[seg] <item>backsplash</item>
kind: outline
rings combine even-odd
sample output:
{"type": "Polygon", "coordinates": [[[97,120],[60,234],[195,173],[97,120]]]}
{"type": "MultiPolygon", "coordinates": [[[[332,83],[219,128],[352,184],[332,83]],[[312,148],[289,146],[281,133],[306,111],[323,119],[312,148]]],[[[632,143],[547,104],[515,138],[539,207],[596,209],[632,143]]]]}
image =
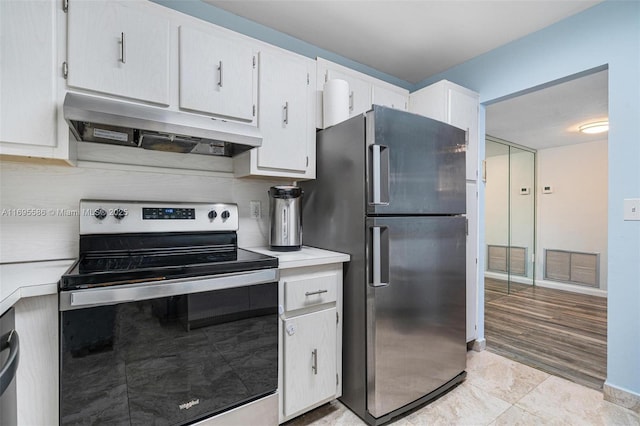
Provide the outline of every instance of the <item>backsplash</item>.
{"type": "Polygon", "coordinates": [[[241,248],[268,244],[268,190],[270,186],[284,183],[280,180],[248,179],[234,179],[230,173],[172,173],[166,170],[125,169],[97,163],[85,163],[77,167],[34,162],[8,161],[3,159],[0,163],[0,231],[2,235],[0,250],[0,263],[73,258],[77,257],[79,228],[78,209],[80,199],[205,202],[230,202],[238,204],[240,217],[238,237],[241,248]],[[260,220],[249,218],[249,204],[250,200],[261,200],[262,216],[260,220]]]}

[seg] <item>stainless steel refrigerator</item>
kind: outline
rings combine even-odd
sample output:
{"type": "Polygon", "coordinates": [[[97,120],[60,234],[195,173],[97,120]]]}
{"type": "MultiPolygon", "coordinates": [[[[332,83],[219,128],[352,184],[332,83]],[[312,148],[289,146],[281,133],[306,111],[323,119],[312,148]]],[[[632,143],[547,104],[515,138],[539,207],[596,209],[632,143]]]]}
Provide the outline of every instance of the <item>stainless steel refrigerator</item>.
{"type": "Polygon", "coordinates": [[[465,132],[444,123],[398,110],[375,106],[372,110],[317,133],[317,179],[299,184],[305,192],[303,212],[304,244],[349,253],[352,260],[344,267],[343,362],[342,402],[370,425],[381,424],[437,397],[464,380],[466,363],[466,324],[465,247],[466,243],[465,196],[465,132]]]}

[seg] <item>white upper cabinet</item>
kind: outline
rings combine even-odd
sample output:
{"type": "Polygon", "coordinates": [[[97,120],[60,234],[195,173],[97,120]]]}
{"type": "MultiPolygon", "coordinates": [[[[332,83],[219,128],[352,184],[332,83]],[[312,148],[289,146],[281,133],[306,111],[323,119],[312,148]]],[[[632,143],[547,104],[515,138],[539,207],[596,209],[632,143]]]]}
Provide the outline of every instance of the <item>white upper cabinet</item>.
{"type": "Polygon", "coordinates": [[[236,176],[272,176],[302,179],[310,179],[315,177],[315,158],[314,93],[315,82],[313,76],[315,61],[296,55],[263,48],[259,55],[259,128],[263,138],[261,147],[242,154],[234,159],[234,171],[236,176]]]}
{"type": "Polygon", "coordinates": [[[478,125],[479,95],[470,90],[445,80],[443,80],[410,94],[409,111],[442,121],[467,131],[466,180],[477,181],[478,165],[478,125]]]}
{"type": "Polygon", "coordinates": [[[68,12],[68,86],[169,106],[170,79],[169,74],[170,23],[168,19],[153,13],[145,13],[144,5],[136,2],[102,1],[78,1],[70,0],[68,12]]]}
{"type": "Polygon", "coordinates": [[[248,122],[256,122],[256,80],[257,58],[250,45],[212,32],[206,32],[181,25],[179,32],[179,93],[179,104],[180,108],[248,122]]]}
{"type": "Polygon", "coordinates": [[[393,89],[379,85],[374,85],[372,89],[372,104],[379,105],[401,110],[406,111],[408,110],[409,95],[407,90],[393,87],[393,89]]]}
{"type": "MultiPolygon", "coordinates": [[[[2,0],[0,4],[0,87],[2,95],[0,99],[0,141],[17,144],[38,145],[51,147],[56,145],[55,133],[56,123],[56,83],[55,79],[56,61],[56,10],[54,2],[12,1],[2,0]]],[[[1,153],[12,153],[3,148],[1,153]]]]}

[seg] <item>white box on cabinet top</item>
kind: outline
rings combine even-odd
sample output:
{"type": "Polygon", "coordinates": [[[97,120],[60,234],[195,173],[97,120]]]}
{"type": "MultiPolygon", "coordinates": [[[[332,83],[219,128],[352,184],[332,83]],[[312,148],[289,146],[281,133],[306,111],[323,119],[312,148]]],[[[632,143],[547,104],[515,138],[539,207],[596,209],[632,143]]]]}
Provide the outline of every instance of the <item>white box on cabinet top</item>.
{"type": "Polygon", "coordinates": [[[71,0],[68,9],[68,86],[164,105],[170,104],[169,84],[170,21],[162,16],[147,12],[136,2],[102,1],[77,1],[71,0]]]}

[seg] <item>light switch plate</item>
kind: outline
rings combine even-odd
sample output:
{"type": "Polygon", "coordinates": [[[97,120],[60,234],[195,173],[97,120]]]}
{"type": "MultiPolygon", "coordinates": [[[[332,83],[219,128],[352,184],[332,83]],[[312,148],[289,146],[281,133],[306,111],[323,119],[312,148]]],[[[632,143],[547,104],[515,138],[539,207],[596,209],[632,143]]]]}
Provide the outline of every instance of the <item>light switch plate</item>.
{"type": "Polygon", "coordinates": [[[640,198],[636,199],[624,199],[624,221],[640,221],[640,198]]]}

